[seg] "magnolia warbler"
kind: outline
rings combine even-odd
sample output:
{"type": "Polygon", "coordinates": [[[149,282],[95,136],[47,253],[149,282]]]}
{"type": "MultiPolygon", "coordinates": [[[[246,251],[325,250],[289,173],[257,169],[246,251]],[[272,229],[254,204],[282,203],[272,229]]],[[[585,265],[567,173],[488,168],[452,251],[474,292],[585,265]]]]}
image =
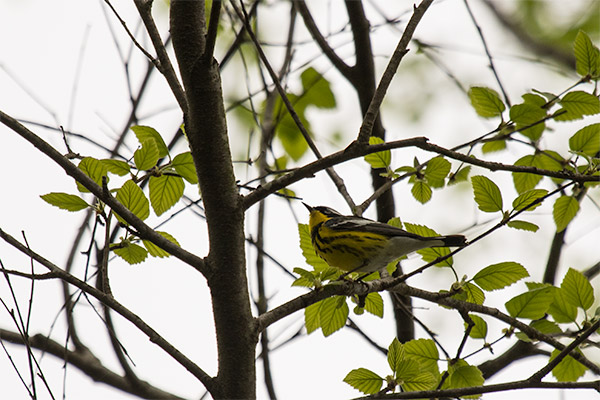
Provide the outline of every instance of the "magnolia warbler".
{"type": "Polygon", "coordinates": [[[310,213],[309,226],[312,243],[316,253],[330,265],[347,272],[373,272],[383,269],[391,262],[407,254],[420,249],[432,247],[461,247],[467,245],[466,238],[462,235],[424,237],[387,224],[355,216],[344,216],[331,208],[322,206],[312,207],[304,203],[310,213]]]}

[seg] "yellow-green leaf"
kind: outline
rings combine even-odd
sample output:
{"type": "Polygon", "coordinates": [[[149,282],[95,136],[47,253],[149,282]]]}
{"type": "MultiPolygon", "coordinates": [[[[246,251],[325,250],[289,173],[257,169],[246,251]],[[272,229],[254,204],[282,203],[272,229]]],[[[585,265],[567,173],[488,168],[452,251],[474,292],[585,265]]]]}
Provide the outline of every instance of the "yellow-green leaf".
{"type": "Polygon", "coordinates": [[[593,77],[598,77],[600,74],[600,50],[594,45],[589,37],[585,32],[580,30],[576,37],[574,45],[574,52],[576,60],[576,72],[581,76],[585,76],[589,75],[593,77]]]}
{"type": "MultiPolygon", "coordinates": [[[[364,156],[364,160],[371,165],[371,167],[375,169],[386,168],[390,167],[391,161],[391,152],[392,151],[388,150],[378,152],[369,154],[364,156]]],[[[384,140],[378,137],[372,136],[369,139],[369,145],[379,144],[384,143],[384,140]]]]}
{"type": "Polygon", "coordinates": [[[485,118],[490,118],[500,116],[506,107],[495,90],[483,87],[471,87],[468,93],[471,103],[478,115],[479,115],[485,118]]]}
{"type": "MultiPolygon", "coordinates": [[[[78,168],[81,170],[89,177],[100,186],[102,186],[102,177],[107,175],[107,170],[105,166],[101,161],[91,157],[85,157],[79,162],[78,168]]],[[[82,185],[77,181],[77,187],[80,192],[84,192],[89,193],[89,190],[82,185]]]]}
{"type": "Polygon", "coordinates": [[[531,204],[544,197],[549,192],[544,189],[532,189],[520,194],[512,203],[514,210],[518,211],[524,209],[528,207],[526,211],[531,211],[541,205],[541,201],[531,206],[531,204]]]}
{"type": "MultiPolygon", "coordinates": [[[[558,382],[575,382],[581,377],[582,377],[587,370],[587,367],[580,363],[568,354],[566,357],[562,359],[552,371],[552,375],[556,378],[558,382]]],[[[560,350],[555,349],[551,352],[550,362],[560,354],[560,350]]],[[[573,351],[582,354],[578,348],[573,351]]]]}
{"type": "Polygon", "coordinates": [[[142,262],[146,259],[148,254],[147,250],[140,246],[136,244],[125,241],[122,243],[122,247],[114,248],[114,253],[123,259],[130,264],[137,264],[142,262]]]}
{"type": "MultiPolygon", "coordinates": [[[[169,253],[148,240],[143,240],[143,243],[146,248],[151,256],[160,258],[169,257],[171,253],[169,253]]],[[[178,246],[180,245],[177,240],[173,236],[166,232],[160,231],[156,231],[156,232],[178,246]]]]}
{"type": "Polygon", "coordinates": [[[74,212],[75,211],[79,211],[88,207],[90,207],[87,202],[80,197],[75,195],[59,192],[54,192],[39,196],[43,199],[43,200],[52,205],[65,210],[74,212]]]}
{"type": "Polygon", "coordinates": [[[529,277],[529,273],[521,264],[514,262],[503,262],[501,263],[493,264],[484,268],[473,277],[474,282],[486,291],[491,291],[500,289],[509,286],[526,277],[529,277]]]}
{"type": "Polygon", "coordinates": [[[540,229],[538,228],[540,227],[535,224],[526,221],[520,220],[512,220],[508,222],[507,221],[507,226],[514,229],[523,230],[533,232],[538,232],[536,231],[540,229]]]}
{"type": "Polygon", "coordinates": [[[471,181],[473,186],[475,202],[477,202],[479,209],[485,212],[492,212],[501,211],[503,205],[501,193],[497,185],[487,177],[483,176],[472,176],[471,181]]]}
{"type": "Polygon", "coordinates": [[[343,381],[365,394],[374,394],[380,391],[382,387],[384,380],[380,376],[373,372],[367,369],[363,368],[360,368],[350,371],[343,380],[343,381]]]}
{"type": "Polygon", "coordinates": [[[168,148],[165,143],[161,136],[154,128],[147,126],[132,126],[130,129],[134,132],[139,142],[142,146],[147,139],[153,139],[157,147],[159,158],[166,157],[169,153],[168,148]]]}
{"type": "Polygon", "coordinates": [[[600,150],[600,122],[595,124],[592,124],[585,127],[576,132],[569,140],[569,146],[571,151],[580,152],[584,153],[590,156],[595,156],[600,150]]]}
{"type": "Polygon", "coordinates": [[[185,186],[182,178],[178,176],[164,175],[157,177],[152,175],[149,180],[149,195],[151,204],[157,216],[159,216],[176,204],[183,195],[184,187],[185,186]]]}
{"type": "Polygon", "coordinates": [[[587,310],[594,304],[594,292],[592,286],[587,278],[580,272],[570,267],[561,284],[561,289],[563,290],[566,299],[571,305],[587,310]]]}
{"type": "Polygon", "coordinates": [[[142,147],[134,152],[134,162],[137,169],[141,171],[148,170],[156,166],[159,158],[159,151],[155,139],[149,138],[142,143],[142,147]]]}
{"type": "Polygon", "coordinates": [[[553,209],[553,215],[555,223],[557,227],[557,231],[559,232],[565,229],[578,212],[579,210],[579,202],[574,197],[570,196],[561,196],[555,201],[553,209]]]}
{"type": "MultiPolygon", "coordinates": [[[[141,220],[145,220],[149,215],[149,202],[143,192],[132,180],[128,180],[117,192],[116,199],[126,207],[141,220]]],[[[117,214],[116,216],[122,223],[126,224],[128,223],[117,214]]]]}
{"type": "Polygon", "coordinates": [[[171,165],[179,175],[192,184],[197,184],[198,180],[195,165],[192,156],[190,152],[184,152],[174,157],[171,165]]]}

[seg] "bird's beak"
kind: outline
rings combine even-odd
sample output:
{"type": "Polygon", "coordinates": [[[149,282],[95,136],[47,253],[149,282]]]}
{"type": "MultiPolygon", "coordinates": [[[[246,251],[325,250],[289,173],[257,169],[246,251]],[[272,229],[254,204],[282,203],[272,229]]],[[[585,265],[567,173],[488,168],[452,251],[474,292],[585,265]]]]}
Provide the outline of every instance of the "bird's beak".
{"type": "Polygon", "coordinates": [[[308,212],[312,212],[313,211],[313,207],[310,206],[303,202],[301,203],[310,211],[308,212]]]}

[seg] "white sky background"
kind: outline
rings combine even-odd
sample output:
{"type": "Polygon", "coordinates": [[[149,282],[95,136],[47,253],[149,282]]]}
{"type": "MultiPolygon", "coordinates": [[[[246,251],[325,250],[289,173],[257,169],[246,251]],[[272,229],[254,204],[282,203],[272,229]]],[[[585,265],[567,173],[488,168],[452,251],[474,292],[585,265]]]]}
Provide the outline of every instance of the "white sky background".
{"type": "MultiPolygon", "coordinates": [[[[131,111],[123,68],[101,9],[103,1],[73,1],[0,0],[0,109],[17,118],[67,128],[111,147],[131,111]]],[[[178,261],[152,259],[134,267],[117,260],[110,264],[111,285],[116,298],[212,375],[216,369],[211,310],[204,278],[178,261]]],[[[38,196],[52,191],[76,193],[75,183],[55,164],[14,133],[0,125],[0,228],[20,239],[23,230],[32,248],[61,267],[84,214],[64,212],[43,202],[38,196]]],[[[413,48],[401,65],[382,111],[389,140],[425,135],[434,143],[450,148],[495,128],[497,122],[478,119],[466,98],[437,68],[429,66],[418,72],[409,66],[418,56],[413,48]],[[427,95],[433,97],[421,120],[414,121],[406,114],[427,95]]],[[[366,367],[384,376],[390,372],[386,360],[355,333],[346,328],[324,339],[320,331],[296,340],[271,353],[276,392],[281,399],[348,398],[361,395],[341,380],[353,368],[366,367]]],[[[415,38],[443,47],[444,60],[464,85],[483,85],[496,88],[479,40],[461,0],[436,1],[417,30],[415,38]]],[[[532,280],[540,281],[554,227],[549,206],[545,204],[527,218],[542,227],[537,234],[502,229],[455,257],[457,271],[471,276],[484,266],[503,261],[519,261],[532,273],[532,280]]],[[[408,185],[402,183],[394,188],[398,215],[404,221],[428,225],[442,233],[464,233],[471,238],[497,221],[497,215],[479,213],[473,206],[471,189],[466,183],[435,193],[432,201],[422,206],[411,197],[408,185]]],[[[558,93],[570,86],[578,78],[555,73],[551,66],[530,63],[521,57],[528,54],[511,39],[501,35],[484,8],[476,1],[470,2],[496,59],[499,74],[514,104],[522,93],[533,88],[558,93]]],[[[200,384],[130,324],[116,316],[119,336],[135,364],[140,378],[186,398],[198,398],[204,391],[200,384]]],[[[328,112],[315,112],[312,124],[319,148],[326,154],[337,149],[325,139],[333,132],[343,132],[344,144],[350,141],[361,123],[354,94],[322,56],[316,66],[332,82],[339,108],[328,112]]],[[[303,206],[293,203],[293,214],[287,202],[273,197],[268,200],[267,250],[288,268],[306,267],[298,246],[297,223],[308,220],[303,206]]],[[[597,262],[600,218],[588,199],[584,201],[584,210],[569,229],[558,275],[560,281],[569,267],[583,269],[597,262]]],[[[154,126],[169,141],[182,118],[160,74],[155,73],[139,113],[142,124],[154,126]]],[[[59,341],[63,334],[62,296],[58,282],[36,282],[31,333],[51,334],[59,341]]],[[[120,371],[102,323],[87,302],[81,300],[78,311],[80,335],[106,365],[120,371]]],[[[437,312],[437,306],[416,301],[418,315],[453,352],[462,337],[462,323],[455,312],[437,312]]],[[[161,228],[173,234],[184,248],[204,256],[207,248],[202,220],[184,212],[161,228]]],[[[73,399],[127,399],[132,397],[91,381],[69,365],[66,378],[66,397],[73,399]]],[[[311,205],[323,204],[348,212],[325,173],[314,178],[291,187],[311,205]]],[[[358,203],[370,195],[367,164],[359,159],[337,168],[358,203]]],[[[394,337],[392,315],[385,295],[387,309],[383,320],[367,315],[350,317],[382,346],[387,347],[394,337]]],[[[291,280],[271,263],[266,264],[271,308],[303,293],[303,289],[290,287],[291,280]]],[[[0,358],[1,398],[27,398],[27,394],[4,353],[0,358]]],[[[239,63],[231,63],[223,74],[223,86],[231,99],[246,92],[244,72],[239,63]]],[[[380,72],[399,37],[399,32],[385,27],[378,31],[374,45],[380,72]]],[[[272,326],[268,334],[276,347],[303,325],[302,313],[297,313],[272,326]]],[[[409,282],[413,285],[431,290],[450,286],[454,278],[448,270],[431,270],[409,282]]],[[[63,373],[60,360],[47,356],[41,358],[43,370],[56,398],[62,397],[63,373]]],[[[543,365],[542,359],[533,358],[513,366],[487,383],[495,383],[524,377],[543,365]]],[[[591,392],[525,391],[510,393],[512,398],[579,399],[595,398],[591,392]]],[[[248,128],[232,120],[229,128],[235,159],[244,159],[248,128]]],[[[28,259],[0,241],[0,259],[8,269],[27,269],[28,259]]],[[[523,282],[497,293],[486,293],[486,304],[500,307],[508,298],[526,290],[523,282]]],[[[556,132],[546,139],[549,148],[565,145],[576,124],[554,125],[556,132]]],[[[332,32],[340,27],[335,5],[318,12],[314,2],[308,6],[332,32]]],[[[108,154],[80,140],[70,139],[73,151],[103,159],[108,154]]],[[[132,30],[138,22],[132,2],[113,2],[132,30]]],[[[402,150],[394,152],[394,166],[411,165],[416,154],[422,162],[428,155],[402,150]]],[[[145,60],[138,53],[130,66],[135,93],[145,68],[145,60]]],[[[29,126],[61,152],[66,152],[61,136],[52,131],[29,126]]],[[[5,345],[20,371],[27,375],[26,355],[22,347],[5,345]]],[[[11,281],[18,294],[22,311],[26,309],[30,283],[13,277],[11,281]]],[[[530,150],[512,145],[506,152],[491,155],[500,161],[513,162],[530,150]]],[[[117,35],[122,54],[129,52],[129,40],[111,13],[108,20],[117,35]]],[[[268,42],[284,43],[285,27],[274,24],[262,36],[276,38],[268,42]]],[[[313,46],[304,46],[296,57],[296,68],[319,53],[313,46]]],[[[262,11],[262,18],[288,16],[286,2],[262,11]]],[[[164,35],[167,31],[166,6],[155,1],[157,22],[164,35]]],[[[403,0],[385,10],[390,17],[411,10],[412,2],[403,0]]],[[[488,341],[499,338],[503,326],[486,317],[489,327],[488,341]]],[[[255,176],[252,167],[239,166],[237,176],[243,182],[255,176]]],[[[7,311],[0,310],[0,327],[14,329],[7,311]]],[[[247,214],[248,234],[255,234],[255,207],[247,214]]],[[[486,174],[500,184],[512,181],[508,173],[486,174]]],[[[13,306],[5,280],[1,280],[0,297],[13,306]]],[[[260,362],[257,366],[259,398],[265,398],[260,362]]],[[[422,264],[413,256],[403,267],[408,271],[422,264]]],[[[514,189],[503,191],[505,205],[515,197],[514,189]]],[[[465,353],[478,349],[482,341],[471,341],[465,353]]],[[[506,399],[506,393],[484,395],[485,399],[506,399]]],[[[50,398],[37,380],[39,399],[50,398]]],[[[248,265],[254,266],[255,250],[248,249],[248,265]]],[[[488,356],[483,353],[468,361],[476,365],[488,356]]],[[[249,272],[252,293],[256,295],[254,271],[249,272]]],[[[339,52],[350,58],[353,49],[345,45],[339,52]]],[[[494,347],[497,356],[508,346],[502,342],[494,347]]],[[[76,267],[82,272],[85,258],[80,256],[76,267]]],[[[136,141],[128,140],[130,152],[136,149],[136,141]]],[[[150,226],[165,218],[150,217],[150,226]]],[[[172,154],[186,151],[182,144],[172,154]]],[[[269,47],[271,57],[279,52],[269,47]]],[[[185,192],[195,198],[193,188],[185,192]]],[[[472,175],[485,173],[474,168],[472,175]]],[[[313,161],[308,155],[301,162],[313,161]]],[[[598,352],[590,357],[599,361],[598,352]]],[[[416,335],[426,337],[419,328],[416,335]]],[[[148,40],[140,40],[149,49],[148,40]]]]}

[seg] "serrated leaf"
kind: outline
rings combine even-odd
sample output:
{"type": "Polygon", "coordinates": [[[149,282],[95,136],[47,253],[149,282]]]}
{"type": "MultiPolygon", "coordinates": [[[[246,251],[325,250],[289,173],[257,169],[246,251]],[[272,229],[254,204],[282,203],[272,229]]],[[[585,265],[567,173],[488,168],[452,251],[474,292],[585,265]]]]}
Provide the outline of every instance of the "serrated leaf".
{"type": "MultiPolygon", "coordinates": [[[[448,389],[458,388],[479,386],[483,385],[484,381],[483,375],[479,369],[475,366],[467,365],[463,365],[453,370],[450,374],[448,380],[448,389]]],[[[468,396],[460,396],[463,398],[478,398],[482,395],[470,395],[468,396]]]]}
{"type": "Polygon", "coordinates": [[[589,37],[585,32],[580,30],[575,38],[574,47],[574,52],[576,60],[576,71],[581,77],[591,75],[592,77],[596,77],[600,75],[600,50],[594,45],[589,37]]]}
{"type": "Polygon", "coordinates": [[[587,115],[592,115],[600,113],[600,100],[597,96],[581,91],[574,91],[566,94],[559,102],[566,112],[553,119],[562,121],[580,119],[587,115]]]}
{"type": "MultiPolygon", "coordinates": [[[[580,363],[568,354],[567,356],[562,359],[552,371],[552,375],[556,378],[558,382],[576,382],[579,378],[583,376],[587,370],[587,367],[580,363]]],[[[560,354],[560,350],[554,349],[550,355],[550,362],[560,354]]],[[[574,349],[577,353],[581,354],[580,349],[574,349]]]]}
{"type": "MultiPolygon", "coordinates": [[[[546,319],[537,320],[530,322],[529,326],[544,334],[551,335],[562,333],[562,331],[559,326],[555,323],[546,319]]],[[[527,342],[533,342],[538,339],[531,338],[523,332],[517,332],[516,335],[520,340],[527,342]]]]}
{"type": "Polygon", "coordinates": [[[570,267],[561,284],[561,289],[562,289],[566,299],[571,305],[587,310],[594,304],[594,295],[592,286],[587,278],[580,272],[570,267]]]}
{"type": "Polygon", "coordinates": [[[540,227],[535,224],[526,221],[518,220],[513,220],[508,222],[507,221],[507,226],[514,229],[523,230],[533,232],[538,232],[536,231],[540,229],[538,228],[540,227]]]}
{"type": "MultiPolygon", "coordinates": [[[[369,154],[364,156],[364,160],[371,165],[372,168],[377,169],[383,168],[386,169],[390,166],[391,160],[391,152],[392,151],[388,150],[378,152],[369,154]]],[[[378,137],[372,136],[369,139],[369,145],[379,144],[384,143],[384,140],[378,137]]]]}
{"type": "MultiPolygon", "coordinates": [[[[449,248],[445,247],[434,247],[418,250],[417,253],[422,256],[423,261],[427,262],[431,262],[439,257],[444,256],[450,253],[449,248]]],[[[439,234],[434,230],[422,225],[413,224],[409,223],[405,223],[405,229],[409,232],[428,237],[433,236],[439,236],[439,234]]],[[[453,258],[449,256],[449,258],[436,264],[436,266],[441,267],[453,266],[453,258]]]]}
{"type": "Polygon", "coordinates": [[[527,93],[521,96],[526,104],[530,104],[538,107],[542,107],[546,105],[547,101],[546,99],[539,95],[531,93],[527,93]]]}
{"type": "Polygon", "coordinates": [[[113,173],[119,176],[123,176],[127,175],[130,171],[130,167],[128,163],[124,161],[111,159],[104,159],[100,160],[107,170],[108,172],[113,173]]]}
{"type": "Polygon", "coordinates": [[[333,91],[331,90],[330,83],[325,77],[313,68],[309,66],[306,70],[302,72],[301,77],[302,84],[304,91],[302,99],[310,104],[323,109],[330,109],[336,107],[336,100],[333,91]]]}
{"type": "Polygon", "coordinates": [[[569,140],[569,147],[571,151],[584,153],[590,156],[595,156],[600,150],[600,123],[596,123],[587,126],[577,131],[569,140]]]}
{"type": "Polygon", "coordinates": [[[401,386],[404,392],[430,390],[434,389],[438,381],[434,375],[429,372],[420,372],[416,373],[408,374],[404,377],[400,376],[398,377],[402,382],[401,386]]]}
{"type": "Polygon", "coordinates": [[[134,163],[137,169],[141,171],[148,170],[156,166],[159,158],[159,151],[155,141],[152,139],[147,139],[143,144],[142,142],[142,147],[134,152],[134,163]]]}
{"type": "Polygon", "coordinates": [[[376,292],[370,292],[365,299],[365,307],[364,307],[366,311],[383,319],[384,309],[384,305],[383,300],[380,294],[376,292]]]}
{"type": "Polygon", "coordinates": [[[451,169],[451,165],[449,161],[440,156],[430,159],[424,171],[424,175],[426,180],[430,186],[437,188],[444,186],[444,181],[451,169]]]}
{"type": "MultiPolygon", "coordinates": [[[[470,337],[476,339],[485,339],[487,335],[487,324],[485,320],[478,316],[473,314],[469,314],[470,317],[474,324],[469,334],[470,337]]],[[[468,323],[464,323],[466,329],[468,323]]]]}
{"type": "Polygon", "coordinates": [[[351,386],[365,394],[374,394],[380,391],[385,380],[375,373],[365,368],[359,368],[351,371],[347,374],[343,381],[347,383],[351,386]]]}
{"type": "Polygon", "coordinates": [[[494,212],[501,211],[503,205],[501,193],[497,185],[487,177],[483,176],[472,176],[471,181],[473,186],[475,202],[477,202],[479,209],[485,212],[494,212]]]}
{"type": "Polygon", "coordinates": [[[348,317],[349,312],[349,308],[347,304],[345,296],[335,296],[322,300],[322,306],[321,306],[319,319],[321,324],[321,328],[324,336],[327,337],[343,327],[344,327],[348,317]]]}
{"type": "Polygon", "coordinates": [[[554,299],[549,308],[548,312],[557,323],[571,323],[576,321],[577,315],[577,308],[571,304],[566,298],[565,291],[561,288],[557,288],[554,295],[554,299]]]}
{"type": "Polygon", "coordinates": [[[541,122],[546,116],[546,111],[540,107],[529,103],[524,103],[520,104],[514,105],[510,108],[509,114],[512,121],[516,123],[516,128],[519,132],[533,141],[537,141],[541,136],[545,128],[545,124],[541,122]]]}
{"type": "Polygon", "coordinates": [[[579,202],[574,197],[570,196],[561,196],[555,201],[553,209],[553,216],[555,223],[557,227],[557,232],[564,230],[579,211],[579,202]]]}
{"type": "MultiPolygon", "coordinates": [[[[169,153],[168,148],[165,143],[161,135],[154,128],[147,126],[132,126],[130,129],[134,132],[139,142],[143,146],[144,142],[149,139],[153,139],[157,147],[158,153],[160,158],[166,157],[169,153]]],[[[142,169],[149,169],[147,168],[139,168],[142,169]]]]}
{"type": "Polygon", "coordinates": [[[502,262],[485,267],[473,277],[474,282],[484,290],[489,291],[497,290],[511,285],[526,277],[529,277],[529,273],[521,264],[514,262],[502,262]]]}
{"type": "Polygon", "coordinates": [[[184,152],[174,157],[171,165],[180,176],[192,184],[197,184],[198,180],[195,165],[192,156],[190,152],[184,152]]]}
{"type": "Polygon", "coordinates": [[[323,303],[324,302],[320,301],[310,305],[304,309],[305,325],[307,332],[307,334],[311,334],[313,332],[317,329],[321,327],[320,316],[320,311],[323,303]]]}
{"type": "Polygon", "coordinates": [[[416,180],[413,184],[411,189],[411,193],[416,200],[423,204],[427,203],[431,199],[432,195],[432,190],[430,186],[426,182],[422,180],[416,180]]]}
{"type": "Polygon", "coordinates": [[[312,243],[308,224],[298,224],[298,229],[300,241],[300,247],[307,264],[313,266],[316,271],[322,271],[330,268],[328,264],[321,258],[316,254],[312,243]]]}
{"type": "Polygon", "coordinates": [[[302,268],[297,267],[293,269],[294,274],[295,273],[301,276],[293,282],[291,286],[310,287],[315,287],[316,277],[313,272],[302,269],[302,268]]]}
{"type": "Polygon", "coordinates": [[[482,305],[485,300],[485,295],[483,291],[479,287],[475,285],[470,283],[466,283],[462,288],[462,290],[466,295],[465,301],[476,304],[482,305]]]}
{"type": "Polygon", "coordinates": [[[515,297],[506,302],[505,306],[510,315],[515,318],[537,319],[543,317],[554,299],[554,294],[555,288],[550,286],[551,287],[540,287],[529,291],[515,297]]]}
{"type": "Polygon", "coordinates": [[[395,373],[401,366],[405,359],[404,350],[404,345],[399,342],[397,338],[394,338],[392,342],[388,348],[387,359],[388,364],[391,370],[395,373]]]}
{"type": "Polygon", "coordinates": [[[451,185],[467,181],[471,170],[471,166],[468,166],[460,168],[456,173],[450,175],[450,177],[448,182],[450,186],[451,185]]]}
{"type": "Polygon", "coordinates": [[[157,216],[160,216],[178,202],[183,195],[185,185],[182,178],[178,176],[164,175],[157,177],[152,175],[149,180],[149,195],[151,204],[157,216]]]}
{"type": "MultiPolygon", "coordinates": [[[[107,175],[107,169],[101,161],[91,157],[84,157],[80,162],[77,167],[101,187],[102,185],[102,177],[107,175]]],[[[90,191],[78,182],[77,181],[77,187],[80,192],[90,193],[88,192],[90,191]]]]}
{"type": "MultiPolygon", "coordinates": [[[[144,247],[146,248],[151,256],[160,258],[169,257],[171,254],[159,247],[153,243],[147,240],[143,240],[144,247]]],[[[166,232],[162,231],[155,231],[159,234],[178,246],[180,245],[177,240],[173,236],[166,232]]]]}
{"type": "Polygon", "coordinates": [[[505,150],[507,146],[505,140],[492,140],[484,143],[481,149],[482,153],[486,154],[499,151],[505,150]]]}
{"type": "Polygon", "coordinates": [[[519,211],[527,207],[528,207],[526,211],[531,211],[538,207],[542,203],[540,202],[531,206],[529,206],[537,200],[542,198],[547,195],[548,191],[544,189],[533,189],[522,193],[513,201],[512,205],[514,210],[519,211]]]}
{"type": "MultiPolygon", "coordinates": [[[[512,175],[515,188],[519,194],[534,188],[542,180],[542,176],[536,174],[530,173],[524,173],[514,172],[512,175]]],[[[515,162],[514,166],[535,166],[536,157],[532,155],[526,155],[521,158],[515,162]]]]}
{"type": "Polygon", "coordinates": [[[87,202],[78,196],[70,194],[59,192],[53,192],[40,196],[43,200],[52,205],[65,210],[73,212],[82,210],[90,206],[87,202]]]}
{"type": "MultiPolygon", "coordinates": [[[[126,207],[141,220],[145,220],[149,215],[149,202],[143,192],[132,180],[128,180],[117,192],[116,199],[126,207]]],[[[115,215],[120,222],[126,224],[128,223],[117,214],[115,215]]]]}
{"type": "Polygon", "coordinates": [[[468,93],[471,103],[478,115],[479,115],[485,118],[490,118],[500,116],[506,107],[495,90],[483,87],[471,87],[468,93]]]}
{"type": "Polygon", "coordinates": [[[148,254],[147,250],[141,246],[127,241],[122,242],[122,247],[114,248],[113,252],[124,260],[130,264],[137,264],[143,262],[147,258],[148,254]]]}
{"type": "Polygon", "coordinates": [[[439,352],[433,340],[429,339],[416,339],[405,343],[403,346],[405,356],[417,360],[421,371],[426,371],[431,373],[435,376],[439,376],[439,368],[438,364],[439,356],[439,352]]]}

